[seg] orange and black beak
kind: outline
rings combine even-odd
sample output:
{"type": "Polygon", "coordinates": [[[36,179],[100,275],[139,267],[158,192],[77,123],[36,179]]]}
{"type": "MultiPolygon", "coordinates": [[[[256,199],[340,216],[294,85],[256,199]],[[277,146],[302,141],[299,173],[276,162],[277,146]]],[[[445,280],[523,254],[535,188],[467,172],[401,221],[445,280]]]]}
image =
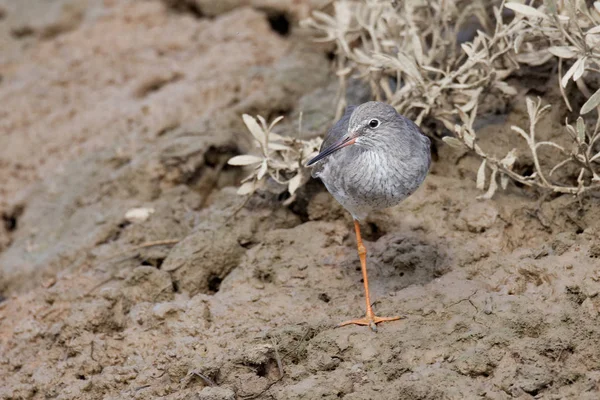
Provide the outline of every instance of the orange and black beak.
{"type": "Polygon", "coordinates": [[[343,148],[350,145],[354,144],[356,140],[358,135],[353,133],[348,135],[343,136],[341,139],[334,143],[330,146],[322,151],[315,157],[307,163],[307,166],[310,166],[322,159],[343,148]]]}

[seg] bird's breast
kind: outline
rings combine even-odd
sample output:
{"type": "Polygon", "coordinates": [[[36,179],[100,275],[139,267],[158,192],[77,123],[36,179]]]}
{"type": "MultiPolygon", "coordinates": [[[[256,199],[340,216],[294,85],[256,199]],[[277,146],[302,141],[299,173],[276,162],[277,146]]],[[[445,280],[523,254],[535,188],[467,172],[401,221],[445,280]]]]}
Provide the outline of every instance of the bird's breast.
{"type": "Polygon", "coordinates": [[[360,213],[365,214],[374,209],[382,209],[396,205],[415,191],[422,183],[428,171],[429,165],[429,158],[422,155],[391,156],[385,152],[360,149],[356,149],[353,154],[347,154],[343,157],[338,156],[329,160],[322,170],[319,175],[332,195],[347,209],[354,214],[360,213]]]}

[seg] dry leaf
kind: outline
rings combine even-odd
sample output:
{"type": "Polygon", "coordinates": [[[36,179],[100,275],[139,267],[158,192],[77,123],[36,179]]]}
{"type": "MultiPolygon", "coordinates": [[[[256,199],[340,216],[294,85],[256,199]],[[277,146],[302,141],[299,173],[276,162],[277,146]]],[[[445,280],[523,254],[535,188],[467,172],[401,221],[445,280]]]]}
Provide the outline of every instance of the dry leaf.
{"type": "Polygon", "coordinates": [[[568,82],[574,74],[575,72],[579,67],[582,62],[583,58],[579,58],[571,67],[565,74],[561,80],[561,84],[564,89],[567,86],[568,82]]]}
{"type": "Polygon", "coordinates": [[[600,34],[600,25],[599,25],[595,27],[590,29],[585,33],[587,34],[600,34]]]}
{"type": "Polygon", "coordinates": [[[507,187],[510,179],[509,179],[508,175],[504,174],[502,174],[500,178],[500,180],[501,186],[503,190],[506,190],[507,187]]]}
{"type": "Polygon", "coordinates": [[[258,142],[262,147],[266,141],[266,137],[264,132],[261,128],[257,122],[255,118],[247,114],[243,114],[242,118],[246,126],[251,133],[258,142]]]}
{"type": "Polygon", "coordinates": [[[597,107],[600,106],[600,89],[599,89],[585,102],[580,111],[581,116],[582,115],[586,114],[597,107]]]}
{"type": "Polygon", "coordinates": [[[487,160],[485,159],[484,158],[478,170],[477,177],[476,185],[477,189],[482,190],[485,188],[485,177],[486,177],[485,173],[487,160]]]}
{"type": "Polygon", "coordinates": [[[266,158],[262,163],[258,171],[257,175],[257,179],[260,180],[264,177],[267,171],[268,165],[268,161],[266,158]]]}
{"type": "Polygon", "coordinates": [[[275,118],[268,127],[268,130],[271,131],[274,126],[280,121],[284,118],[284,116],[280,116],[276,118],[275,118]]]}
{"type": "Polygon", "coordinates": [[[530,97],[526,97],[526,104],[529,118],[532,119],[534,119],[536,114],[536,109],[534,101],[530,97]]]}
{"type": "Polygon", "coordinates": [[[238,196],[239,195],[245,195],[253,193],[255,189],[255,185],[254,181],[249,181],[251,182],[246,182],[239,187],[237,191],[238,196]]]}
{"type": "Polygon", "coordinates": [[[505,94],[510,96],[514,96],[517,95],[517,89],[513,87],[503,81],[496,81],[493,85],[505,94]]]}
{"type": "Polygon", "coordinates": [[[511,126],[511,129],[516,132],[520,134],[527,142],[529,142],[529,138],[526,132],[521,128],[517,126],[511,126]]]}
{"type": "Polygon", "coordinates": [[[150,216],[152,214],[155,212],[155,208],[144,207],[139,208],[133,208],[128,210],[125,214],[125,219],[130,222],[134,223],[138,223],[146,221],[150,216]]]}
{"type": "Polygon", "coordinates": [[[301,172],[298,172],[298,174],[292,178],[290,180],[288,184],[288,189],[289,193],[293,195],[300,185],[302,180],[302,176],[301,172]]]}
{"type": "Polygon", "coordinates": [[[412,41],[413,53],[416,59],[416,60],[420,65],[423,61],[423,49],[421,43],[420,38],[416,32],[413,32],[412,37],[412,41]]]}
{"type": "Polygon", "coordinates": [[[512,149],[500,162],[504,167],[510,170],[511,170],[516,160],[516,149],[512,149]]]}
{"type": "Polygon", "coordinates": [[[576,128],[578,140],[582,144],[585,140],[585,133],[586,129],[585,127],[585,123],[582,117],[581,116],[577,118],[576,128]]]}
{"type": "Polygon", "coordinates": [[[497,170],[498,169],[494,168],[490,177],[490,184],[488,188],[488,190],[484,195],[479,197],[481,199],[491,199],[495,193],[497,189],[497,184],[496,180],[497,170]]]}
{"type": "Polygon", "coordinates": [[[463,148],[464,146],[462,142],[458,139],[454,137],[448,136],[446,136],[442,138],[443,141],[452,147],[457,148],[463,148]]]}
{"type": "Polygon", "coordinates": [[[574,57],[577,56],[577,48],[573,46],[552,46],[548,48],[548,51],[552,54],[558,57],[565,59],[569,59],[574,57]]]}
{"type": "Polygon", "coordinates": [[[463,133],[463,139],[466,146],[472,149],[474,146],[475,139],[475,135],[471,132],[469,130],[465,130],[463,133]]]}
{"type": "Polygon", "coordinates": [[[516,54],[516,60],[520,63],[535,66],[543,65],[550,60],[553,59],[553,55],[548,52],[547,49],[542,49],[544,50],[525,52],[527,53],[516,54]]]}
{"type": "Polygon", "coordinates": [[[519,53],[523,40],[524,42],[525,37],[525,33],[524,32],[519,34],[518,35],[515,40],[513,45],[513,49],[515,53],[519,53]]]}
{"type": "Polygon", "coordinates": [[[256,117],[259,121],[263,132],[266,132],[268,127],[267,126],[266,120],[261,115],[257,115],[257,117],[256,117]]]}
{"type": "Polygon", "coordinates": [[[468,57],[472,57],[473,55],[473,48],[471,44],[469,43],[463,43],[462,42],[461,47],[468,57]]]}
{"type": "Polygon", "coordinates": [[[505,4],[505,7],[525,16],[535,18],[547,18],[547,15],[543,13],[537,9],[520,3],[509,2],[505,4]]]}
{"type": "Polygon", "coordinates": [[[259,163],[263,161],[263,158],[251,155],[238,155],[240,156],[235,156],[228,160],[228,164],[230,165],[241,166],[249,165],[259,163]]]}
{"type": "Polygon", "coordinates": [[[268,146],[269,149],[279,151],[286,151],[291,150],[289,146],[269,141],[268,146]]]}
{"type": "Polygon", "coordinates": [[[583,57],[576,62],[577,66],[574,73],[573,74],[573,80],[576,81],[580,79],[585,71],[585,65],[587,58],[588,57],[583,57]]]}

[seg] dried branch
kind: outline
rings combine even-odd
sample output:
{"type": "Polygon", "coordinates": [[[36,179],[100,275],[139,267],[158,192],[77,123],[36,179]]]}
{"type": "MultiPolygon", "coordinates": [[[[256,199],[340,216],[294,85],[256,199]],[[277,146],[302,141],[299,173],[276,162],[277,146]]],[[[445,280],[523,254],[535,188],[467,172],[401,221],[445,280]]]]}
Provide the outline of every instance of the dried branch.
{"type": "Polygon", "coordinates": [[[256,146],[260,148],[261,155],[241,155],[232,157],[227,164],[238,166],[253,166],[251,174],[242,180],[242,184],[238,190],[239,195],[251,195],[265,183],[267,177],[282,185],[286,185],[289,193],[293,196],[297,189],[309,179],[308,174],[303,173],[304,165],[307,160],[316,155],[322,142],[320,138],[308,140],[301,140],[276,134],[271,129],[284,117],[280,116],[269,124],[261,115],[256,119],[244,113],[243,120],[254,139],[256,146]]]}

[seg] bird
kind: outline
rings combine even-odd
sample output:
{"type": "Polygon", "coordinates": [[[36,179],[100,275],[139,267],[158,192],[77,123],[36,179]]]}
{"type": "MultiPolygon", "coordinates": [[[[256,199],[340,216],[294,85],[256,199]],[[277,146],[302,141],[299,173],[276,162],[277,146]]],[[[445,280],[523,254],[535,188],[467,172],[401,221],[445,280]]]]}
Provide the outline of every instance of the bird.
{"type": "Polygon", "coordinates": [[[384,209],[397,205],[417,190],[426,178],[431,165],[430,140],[414,122],[398,113],[394,107],[384,102],[370,101],[357,106],[348,106],[340,120],[329,130],[324,139],[318,154],[307,163],[307,167],[312,167],[311,176],[321,180],[329,192],[353,217],[359,259],[361,264],[366,304],[366,314],[364,318],[354,319],[340,323],[338,327],[355,324],[369,327],[376,332],[378,323],[399,320],[401,316],[385,317],[376,316],[373,311],[370,296],[366,262],[367,251],[361,238],[360,224],[371,211],[384,209]]]}

